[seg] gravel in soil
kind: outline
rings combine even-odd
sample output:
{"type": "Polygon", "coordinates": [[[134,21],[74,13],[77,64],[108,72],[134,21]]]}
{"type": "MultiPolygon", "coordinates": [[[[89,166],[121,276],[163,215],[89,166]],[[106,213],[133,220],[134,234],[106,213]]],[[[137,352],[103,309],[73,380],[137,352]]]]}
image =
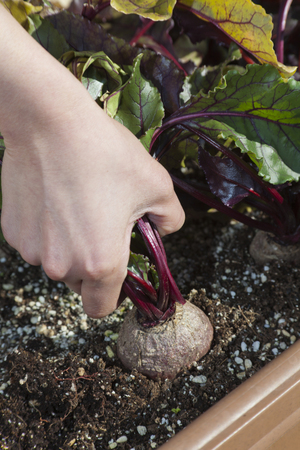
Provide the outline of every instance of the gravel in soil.
{"type": "Polygon", "coordinates": [[[83,311],[79,297],[62,284],[49,280],[41,268],[29,266],[17,253],[6,249],[0,260],[0,427],[1,449],[101,449],[146,450],[158,447],[287,348],[299,338],[299,268],[279,263],[257,266],[249,255],[248,249],[255,232],[237,223],[220,223],[210,215],[188,221],[181,231],[164,239],[165,246],[171,271],[184,296],[205,311],[214,326],[214,339],[210,352],[201,360],[194,363],[191,368],[181,371],[173,381],[153,381],[138,373],[125,370],[116,356],[116,342],[119,330],[127,310],[133,307],[128,299],[109,317],[97,320],[89,319],[83,311]]]}

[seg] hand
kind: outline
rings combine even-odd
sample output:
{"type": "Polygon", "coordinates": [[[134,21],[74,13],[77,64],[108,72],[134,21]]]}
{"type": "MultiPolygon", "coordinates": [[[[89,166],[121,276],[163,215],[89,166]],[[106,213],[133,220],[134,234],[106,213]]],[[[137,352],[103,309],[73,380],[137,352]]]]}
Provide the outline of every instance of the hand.
{"type": "Polygon", "coordinates": [[[34,265],[42,264],[45,271],[50,278],[64,281],[69,287],[82,296],[85,312],[92,317],[101,317],[113,311],[116,307],[122,283],[126,275],[131,232],[135,220],[147,213],[150,218],[158,227],[161,234],[169,233],[178,229],[182,224],[184,216],[168,174],[162,166],[151,158],[136,138],[120,124],[106,116],[93,100],[88,98],[88,107],[74,111],[74,118],[61,122],[56,133],[50,130],[41,136],[37,148],[33,150],[34,143],[8,145],[4,157],[2,172],[3,199],[2,224],[4,235],[10,245],[17,249],[26,261],[34,265]]]}
{"type": "Polygon", "coordinates": [[[166,170],[149,155],[141,144],[127,129],[104,113],[74,76],[46,52],[0,7],[0,51],[7,64],[0,66],[0,130],[4,136],[6,147],[2,171],[3,204],[1,221],[4,235],[9,244],[17,250],[28,263],[35,265],[42,264],[45,271],[51,279],[64,281],[69,287],[82,296],[85,312],[92,317],[103,317],[116,308],[127,266],[131,233],[135,220],[147,213],[162,235],[175,231],[180,228],[184,220],[184,213],[174,192],[171,180],[166,170]],[[12,37],[9,41],[1,39],[1,33],[12,37]]]}

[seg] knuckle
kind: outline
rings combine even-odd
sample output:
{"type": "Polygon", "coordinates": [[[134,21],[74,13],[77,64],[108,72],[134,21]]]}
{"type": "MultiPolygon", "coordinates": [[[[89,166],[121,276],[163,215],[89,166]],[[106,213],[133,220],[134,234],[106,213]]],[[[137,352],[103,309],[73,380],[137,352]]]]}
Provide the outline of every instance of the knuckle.
{"type": "Polygon", "coordinates": [[[177,214],[177,219],[174,223],[173,228],[171,232],[175,232],[182,228],[183,225],[185,221],[185,213],[183,209],[181,208],[179,211],[178,216],[177,214]]]}
{"type": "Polygon", "coordinates": [[[40,260],[39,256],[35,253],[27,246],[21,246],[19,252],[22,258],[29,264],[35,266],[40,265],[40,260]]]}
{"type": "Polygon", "coordinates": [[[173,182],[170,176],[169,175],[167,176],[162,176],[158,185],[160,192],[163,198],[167,200],[172,198],[174,194],[174,189],[173,182]]]}
{"type": "Polygon", "coordinates": [[[18,251],[23,259],[23,260],[32,265],[40,265],[40,258],[38,252],[36,251],[36,247],[26,232],[20,233],[18,229],[12,225],[11,217],[7,214],[2,213],[1,218],[1,227],[3,235],[6,241],[10,246],[18,251]]]}
{"type": "Polygon", "coordinates": [[[111,259],[105,259],[100,261],[88,264],[86,264],[85,269],[85,278],[91,281],[95,281],[102,280],[114,275],[116,271],[116,266],[111,259]]]}

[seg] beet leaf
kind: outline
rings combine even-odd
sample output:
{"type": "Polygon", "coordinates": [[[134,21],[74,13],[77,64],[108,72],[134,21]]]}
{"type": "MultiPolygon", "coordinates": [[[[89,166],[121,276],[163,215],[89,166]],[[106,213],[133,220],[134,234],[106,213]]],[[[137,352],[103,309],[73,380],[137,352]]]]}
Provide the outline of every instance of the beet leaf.
{"type": "Polygon", "coordinates": [[[215,195],[226,205],[231,207],[238,203],[248,196],[251,193],[255,193],[259,197],[263,190],[258,182],[236,164],[232,159],[226,158],[221,158],[217,156],[211,156],[206,150],[199,148],[199,162],[205,173],[211,192],[215,195]]]}
{"type": "Polygon", "coordinates": [[[205,95],[201,92],[191,98],[190,102],[176,111],[173,115],[166,120],[160,130],[156,132],[156,137],[164,130],[177,125],[188,124],[203,131],[207,135],[215,139],[232,139],[242,151],[247,153],[260,169],[260,173],[265,179],[273,184],[280,184],[286,181],[298,180],[300,171],[300,105],[299,101],[300,83],[291,79],[287,82],[283,81],[277,70],[271,66],[249,65],[243,75],[234,70],[227,73],[223,78],[223,83],[205,95]]]}
{"type": "MultiPolygon", "coordinates": [[[[225,2],[221,0],[177,0],[158,0],[143,0],[138,3],[130,1],[111,0],[111,6],[114,8],[126,14],[134,13],[153,20],[165,20],[171,17],[174,9],[183,9],[192,13],[203,21],[208,22],[214,26],[218,31],[227,36],[227,40],[237,43],[242,49],[246,51],[261,63],[267,63],[272,65],[279,69],[284,77],[290,77],[295,71],[296,67],[287,67],[277,61],[277,58],[273,48],[273,44],[271,39],[273,26],[272,19],[260,5],[256,5],[250,0],[243,0],[242,4],[237,4],[236,0],[228,0],[225,2]]],[[[199,34],[197,38],[199,41],[199,34]]]]}
{"type": "Polygon", "coordinates": [[[273,25],[271,17],[261,6],[255,4],[250,0],[244,0],[238,4],[235,0],[226,0],[226,2],[219,0],[179,0],[177,3],[178,8],[184,8],[194,14],[198,17],[213,24],[214,26],[251,55],[258,61],[265,64],[270,64],[279,69],[282,75],[287,78],[295,73],[296,67],[287,67],[277,61],[277,58],[273,48],[273,44],[271,39],[273,25]]]}
{"type": "Polygon", "coordinates": [[[137,2],[132,1],[128,0],[111,0],[111,6],[117,10],[123,13],[128,14],[134,13],[154,20],[163,20],[167,19],[171,17],[174,6],[175,6],[176,0],[144,0],[137,2]]]}
{"type": "Polygon", "coordinates": [[[64,53],[68,51],[70,48],[65,39],[52,25],[49,21],[43,20],[40,16],[36,14],[32,14],[28,19],[29,23],[29,27],[28,31],[34,39],[38,42],[53,56],[57,59],[64,53]]]}
{"type": "Polygon", "coordinates": [[[114,117],[134,133],[139,138],[143,138],[143,142],[148,142],[148,146],[150,145],[150,141],[153,133],[157,127],[161,126],[164,115],[164,110],[159,91],[147,80],[141,75],[140,66],[143,55],[141,54],[136,57],[133,64],[132,73],[127,83],[123,86],[118,109],[114,117]]]}

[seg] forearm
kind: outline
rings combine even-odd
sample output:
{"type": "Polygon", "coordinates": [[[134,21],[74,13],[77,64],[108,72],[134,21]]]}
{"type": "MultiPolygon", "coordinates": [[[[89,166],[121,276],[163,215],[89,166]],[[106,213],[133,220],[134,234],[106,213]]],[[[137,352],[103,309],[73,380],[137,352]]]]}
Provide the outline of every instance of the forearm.
{"type": "Polygon", "coordinates": [[[80,107],[84,99],[88,94],[75,77],[39,45],[15,20],[0,2],[0,52],[2,64],[0,64],[0,129],[6,141],[14,142],[21,137],[25,138],[33,131],[43,133],[45,127],[49,128],[53,122],[56,124],[60,119],[68,121],[76,108],[80,107]],[[76,90],[76,96],[71,94],[76,90]],[[65,117],[69,113],[70,117],[65,117]]]}

